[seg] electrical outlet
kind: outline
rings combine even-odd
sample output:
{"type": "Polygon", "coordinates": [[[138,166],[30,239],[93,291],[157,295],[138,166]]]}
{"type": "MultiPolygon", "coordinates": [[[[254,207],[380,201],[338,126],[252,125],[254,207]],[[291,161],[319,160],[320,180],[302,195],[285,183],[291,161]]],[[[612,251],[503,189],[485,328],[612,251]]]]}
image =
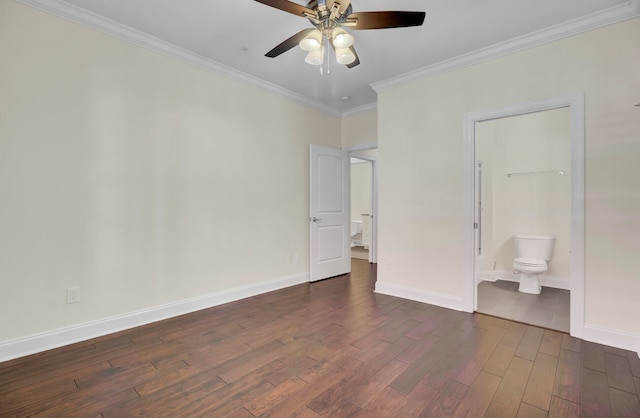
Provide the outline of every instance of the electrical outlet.
{"type": "Polygon", "coordinates": [[[67,289],[67,304],[76,303],[78,303],[80,299],[80,287],[70,287],[68,288],[67,289]]]}

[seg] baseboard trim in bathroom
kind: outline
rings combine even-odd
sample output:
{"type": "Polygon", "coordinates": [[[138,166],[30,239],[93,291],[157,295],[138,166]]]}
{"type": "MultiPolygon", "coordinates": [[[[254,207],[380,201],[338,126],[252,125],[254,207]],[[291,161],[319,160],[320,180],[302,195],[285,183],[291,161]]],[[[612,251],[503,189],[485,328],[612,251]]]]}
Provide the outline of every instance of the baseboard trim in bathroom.
{"type": "Polygon", "coordinates": [[[365,260],[369,260],[369,251],[363,247],[361,246],[356,246],[351,248],[351,258],[353,258],[365,260]]]}

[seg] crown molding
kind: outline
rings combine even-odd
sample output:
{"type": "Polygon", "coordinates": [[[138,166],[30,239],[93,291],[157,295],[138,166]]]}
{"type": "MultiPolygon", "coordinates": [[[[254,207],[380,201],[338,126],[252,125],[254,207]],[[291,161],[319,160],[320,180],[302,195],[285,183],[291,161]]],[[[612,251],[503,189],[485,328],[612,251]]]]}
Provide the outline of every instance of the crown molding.
{"type": "Polygon", "coordinates": [[[503,42],[465,54],[385,80],[371,84],[372,88],[378,93],[393,89],[407,84],[441,75],[500,57],[552,42],[640,16],[640,0],[630,0],[625,3],[576,19],[503,42]]]}
{"type": "Polygon", "coordinates": [[[341,112],[323,104],[259,78],[235,69],[172,44],[150,35],[65,2],[60,0],[15,0],[18,2],[81,25],[91,28],[129,43],[177,60],[215,74],[222,75],[248,86],[265,90],[273,94],[338,118],[342,116],[341,112]]]}
{"type": "MultiPolygon", "coordinates": [[[[132,44],[177,60],[215,74],[222,75],[248,86],[258,88],[337,118],[342,118],[374,110],[378,107],[376,102],[341,111],[246,73],[240,71],[167,42],[143,32],[90,12],[60,0],[15,0],[21,3],[93,29],[132,44]]],[[[433,77],[516,52],[636,17],[640,16],[640,0],[630,0],[626,3],[577,19],[463,55],[392,78],[371,84],[372,88],[378,93],[417,81],[433,77]]]]}
{"type": "Polygon", "coordinates": [[[375,111],[377,108],[377,102],[372,102],[374,103],[370,103],[356,107],[351,108],[346,110],[341,113],[342,118],[353,116],[371,111],[375,111]]]}

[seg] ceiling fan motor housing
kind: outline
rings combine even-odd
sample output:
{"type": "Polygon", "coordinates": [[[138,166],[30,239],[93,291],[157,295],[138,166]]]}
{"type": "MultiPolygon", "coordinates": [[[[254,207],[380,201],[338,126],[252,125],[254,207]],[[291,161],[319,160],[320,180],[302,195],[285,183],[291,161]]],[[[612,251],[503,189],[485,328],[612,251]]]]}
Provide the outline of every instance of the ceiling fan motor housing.
{"type": "Polygon", "coordinates": [[[307,4],[306,8],[315,11],[315,16],[305,16],[312,24],[326,35],[325,31],[328,32],[347,21],[347,16],[352,13],[352,5],[349,3],[348,7],[341,13],[339,12],[340,8],[340,1],[334,1],[331,7],[327,6],[326,0],[312,0],[307,4]]]}

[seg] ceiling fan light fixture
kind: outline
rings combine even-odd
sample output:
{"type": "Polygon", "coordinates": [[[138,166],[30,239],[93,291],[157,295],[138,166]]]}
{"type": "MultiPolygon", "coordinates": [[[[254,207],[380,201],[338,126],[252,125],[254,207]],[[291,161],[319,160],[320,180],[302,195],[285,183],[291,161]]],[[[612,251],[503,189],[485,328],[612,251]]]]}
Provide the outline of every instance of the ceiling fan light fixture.
{"type": "Polygon", "coordinates": [[[322,33],[316,29],[300,41],[299,46],[304,50],[309,52],[316,51],[320,49],[322,45],[322,33]]]}
{"type": "Polygon", "coordinates": [[[322,64],[324,60],[324,48],[321,48],[316,50],[308,52],[308,53],[305,58],[305,62],[311,65],[315,65],[317,66],[322,64]]]}
{"type": "MultiPolygon", "coordinates": [[[[344,65],[350,69],[359,65],[360,61],[354,47],[354,36],[346,29],[355,30],[385,29],[421,26],[424,22],[426,13],[415,11],[378,11],[352,12],[351,0],[308,0],[306,7],[291,0],[255,0],[255,1],[282,11],[307,19],[313,27],[301,30],[288,38],[266,53],[265,57],[274,58],[298,45],[308,53],[304,61],[312,65],[322,65],[324,60],[324,49],[327,49],[326,55],[330,54],[329,45],[335,50],[337,62],[344,65]]],[[[328,60],[326,74],[330,74],[330,63],[328,60]]],[[[323,67],[321,66],[319,74],[323,75],[323,67]]]]}
{"type": "Polygon", "coordinates": [[[337,48],[336,51],[336,59],[339,64],[346,65],[350,64],[355,61],[356,57],[355,55],[350,48],[337,48]]]}
{"type": "Polygon", "coordinates": [[[349,33],[340,27],[335,27],[332,32],[332,43],[335,48],[348,48],[352,46],[354,42],[354,37],[349,33]]]}

